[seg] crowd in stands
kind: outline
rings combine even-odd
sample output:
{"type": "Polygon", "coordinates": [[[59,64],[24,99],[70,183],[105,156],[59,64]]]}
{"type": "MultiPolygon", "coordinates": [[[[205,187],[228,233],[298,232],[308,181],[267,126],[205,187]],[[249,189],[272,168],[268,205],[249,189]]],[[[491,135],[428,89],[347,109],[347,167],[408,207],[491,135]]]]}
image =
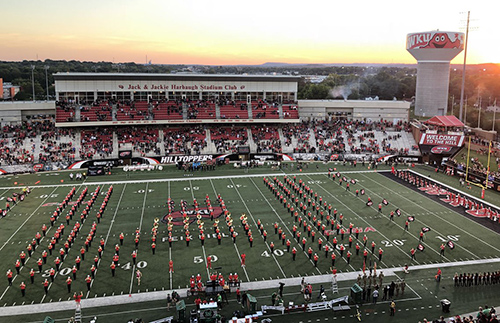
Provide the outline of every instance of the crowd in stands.
{"type": "Polygon", "coordinates": [[[81,140],[80,159],[93,159],[96,155],[102,158],[109,158],[113,151],[113,133],[112,129],[108,128],[96,128],[92,130],[81,130],[81,140]]]}
{"type": "Polygon", "coordinates": [[[194,127],[184,127],[166,128],[163,130],[164,138],[164,146],[166,154],[199,154],[203,148],[207,147],[206,134],[205,129],[201,126],[196,126],[194,127]]]}
{"type": "Polygon", "coordinates": [[[248,144],[248,135],[246,127],[222,127],[218,128],[210,128],[210,134],[212,142],[214,143],[218,153],[224,153],[229,152],[236,153],[239,146],[243,146],[248,144]]]}
{"type": "Polygon", "coordinates": [[[206,100],[192,101],[188,100],[185,102],[187,109],[188,119],[216,119],[216,111],[215,102],[212,100],[206,100]]]}
{"type": "MultiPolygon", "coordinates": [[[[279,112],[281,104],[277,101],[260,99],[250,102],[215,97],[196,101],[188,98],[170,100],[166,99],[148,101],[144,100],[129,100],[101,99],[94,101],[88,101],[82,98],[78,103],[73,100],[61,100],[56,102],[56,122],[72,122],[76,121],[87,122],[142,120],[174,120],[185,119],[249,119],[249,110],[251,110],[253,119],[277,119],[281,117],[279,112]]],[[[283,118],[288,119],[298,119],[298,109],[292,102],[282,106],[283,118]]]]}
{"type": "Polygon", "coordinates": [[[254,105],[252,105],[252,110],[253,118],[258,119],[275,119],[279,118],[279,103],[277,102],[268,103],[267,101],[260,100],[254,105]]]}
{"type": "MultiPolygon", "coordinates": [[[[336,120],[322,120],[304,121],[298,124],[229,125],[222,127],[217,125],[169,126],[96,127],[80,129],[55,127],[53,116],[34,117],[18,125],[10,125],[3,127],[0,136],[0,164],[5,165],[14,165],[41,162],[72,162],[76,159],[99,159],[116,157],[117,149],[133,150],[134,156],[173,154],[230,153],[236,153],[239,146],[251,146],[252,151],[259,153],[282,153],[283,150],[308,153],[314,152],[341,153],[357,152],[362,153],[385,153],[393,150],[392,142],[398,139],[408,128],[406,123],[393,124],[385,121],[368,123],[360,121],[336,120]],[[381,141],[375,140],[375,130],[377,138],[381,141]]],[[[147,116],[150,111],[155,114],[162,111],[181,115],[182,108],[203,110],[221,104],[229,106],[236,111],[247,111],[252,106],[263,107],[267,102],[261,101],[248,104],[244,101],[235,101],[223,99],[214,99],[209,101],[171,100],[156,101],[151,103],[102,101],[89,103],[90,107],[108,111],[111,103],[117,106],[110,109],[118,111],[146,111],[141,117],[147,116]]],[[[61,109],[70,109],[70,103],[60,102],[61,109]]],[[[408,149],[398,152],[405,154],[408,149]]]]}
{"type": "Polygon", "coordinates": [[[345,146],[343,138],[342,127],[342,119],[334,122],[327,122],[326,120],[322,120],[314,123],[312,128],[316,139],[316,145],[319,151],[329,151],[337,154],[345,152],[345,146]]]}
{"type": "Polygon", "coordinates": [[[0,143],[0,165],[14,165],[35,163],[36,136],[40,135],[41,142],[40,149],[41,152],[38,157],[38,161],[45,161],[47,160],[56,161],[71,157],[72,148],[63,143],[58,143],[52,140],[60,140],[62,136],[68,135],[70,132],[64,129],[56,129],[54,125],[54,121],[51,116],[44,115],[32,116],[27,120],[17,125],[5,125],[2,129],[0,143]]]}
{"type": "Polygon", "coordinates": [[[289,147],[293,145],[294,149],[294,152],[310,152],[311,148],[309,140],[310,138],[310,122],[302,122],[301,124],[295,125],[283,125],[282,131],[284,138],[285,147],[289,147]],[[296,143],[294,146],[293,141],[294,137],[296,139],[296,143]]]}
{"type": "Polygon", "coordinates": [[[253,140],[257,146],[257,153],[267,152],[276,153],[282,153],[282,147],[278,127],[268,126],[252,126],[251,131],[253,140]]]}
{"type": "Polygon", "coordinates": [[[157,120],[164,120],[183,119],[183,113],[182,102],[179,100],[162,100],[153,102],[152,119],[157,120]]]}
{"type": "MultiPolygon", "coordinates": [[[[491,157],[489,176],[489,181],[500,180],[500,159],[495,153],[491,157]]],[[[456,168],[456,169],[461,171],[465,171],[467,167],[466,155],[463,153],[454,158],[450,159],[447,164],[452,167],[456,168]]],[[[487,167],[477,158],[471,157],[469,164],[469,171],[481,174],[486,176],[487,172],[487,167]]]]}
{"type": "Polygon", "coordinates": [[[121,128],[116,130],[118,141],[119,148],[123,148],[127,144],[131,144],[133,150],[139,152],[141,156],[145,156],[149,154],[160,155],[160,150],[158,144],[161,141],[159,135],[159,131],[157,128],[147,127],[127,127],[125,128],[121,128]]]}
{"type": "Polygon", "coordinates": [[[111,121],[111,116],[112,108],[106,100],[101,102],[95,102],[90,106],[80,106],[80,121],[111,121]]]}
{"type": "Polygon", "coordinates": [[[237,101],[225,99],[219,99],[215,101],[220,108],[220,119],[248,119],[249,115],[248,114],[248,104],[244,101],[237,101]]]}

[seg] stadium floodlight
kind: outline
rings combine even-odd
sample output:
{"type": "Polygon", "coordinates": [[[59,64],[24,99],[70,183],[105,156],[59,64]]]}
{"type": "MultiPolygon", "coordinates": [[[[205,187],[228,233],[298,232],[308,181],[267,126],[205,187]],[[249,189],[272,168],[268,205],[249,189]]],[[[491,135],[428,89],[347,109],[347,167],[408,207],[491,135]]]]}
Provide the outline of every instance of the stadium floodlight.
{"type": "Polygon", "coordinates": [[[32,101],[35,101],[35,92],[34,77],[34,73],[35,65],[31,65],[32,73],[32,101]]]}
{"type": "Polygon", "coordinates": [[[46,84],[46,100],[49,101],[49,95],[48,78],[48,72],[49,66],[47,65],[44,66],[45,70],[46,84]]]}

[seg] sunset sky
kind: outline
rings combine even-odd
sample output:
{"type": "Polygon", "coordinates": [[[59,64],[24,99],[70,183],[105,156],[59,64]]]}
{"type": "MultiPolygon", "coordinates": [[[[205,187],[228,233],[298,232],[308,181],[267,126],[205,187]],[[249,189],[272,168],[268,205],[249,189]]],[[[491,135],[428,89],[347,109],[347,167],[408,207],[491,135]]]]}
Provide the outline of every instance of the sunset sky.
{"type": "MultiPolygon", "coordinates": [[[[25,0],[21,1],[1,1],[0,18],[3,30],[0,34],[0,59],[9,61],[54,59],[145,63],[147,58],[154,64],[261,64],[267,62],[310,63],[415,63],[414,59],[405,49],[406,34],[433,30],[452,31],[465,31],[466,11],[471,10],[471,25],[475,30],[469,34],[468,63],[500,63],[500,27],[498,20],[500,1],[450,1],[446,0],[398,1],[348,1],[326,0],[293,1],[181,0],[88,0],[82,1],[52,0],[48,1],[25,0]]],[[[462,63],[462,53],[452,63],[462,63]]]]}

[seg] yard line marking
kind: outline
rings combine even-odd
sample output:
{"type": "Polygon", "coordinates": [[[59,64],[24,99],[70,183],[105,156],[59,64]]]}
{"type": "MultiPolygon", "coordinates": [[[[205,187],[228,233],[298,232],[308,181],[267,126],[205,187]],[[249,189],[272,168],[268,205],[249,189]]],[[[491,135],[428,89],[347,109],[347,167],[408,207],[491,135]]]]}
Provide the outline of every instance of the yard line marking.
{"type": "MultiPolygon", "coordinates": [[[[291,238],[292,236],[293,238],[293,234],[285,223],[284,221],[275,209],[270,203],[253,179],[250,179],[254,185],[260,193],[264,198],[264,199],[268,204],[269,206],[280,220],[284,225],[284,227],[288,232],[291,238]]],[[[303,249],[303,253],[308,257],[309,257],[305,249],[303,249]]],[[[315,268],[321,275],[321,271],[316,267],[315,268]]],[[[296,243],[299,247],[299,249],[301,249],[300,244],[296,243]]],[[[309,259],[310,262],[314,265],[313,261],[309,259]]],[[[294,241],[294,245],[296,244],[294,239],[289,241],[294,241]]],[[[351,267],[354,271],[354,269],[351,264],[351,267]]],[[[317,233],[321,234],[320,232],[317,233]]]]}
{"type": "MultiPolygon", "coordinates": [[[[207,261],[207,257],[205,248],[206,247],[202,246],[203,256],[204,254],[204,261],[206,262],[207,261]]],[[[205,262],[206,271],[207,271],[207,275],[208,279],[210,279],[210,275],[208,265],[205,262]]]]}
{"type": "MultiPolygon", "coordinates": [[[[254,223],[255,227],[259,228],[258,227],[257,223],[250,210],[248,207],[239,191],[231,177],[231,179],[230,180],[237,194],[239,195],[240,199],[247,210],[249,215],[250,215],[254,223]]],[[[278,267],[283,275],[284,279],[285,278],[287,277],[279,263],[276,258],[273,252],[270,252],[278,267]]],[[[271,251],[271,250],[266,240],[264,242],[269,251],[271,251]]]]}
{"type": "MultiPolygon", "coordinates": [[[[371,181],[383,187],[401,197],[402,197],[400,194],[384,185],[377,182],[367,176],[363,175],[360,175],[365,177],[371,181]]],[[[479,258],[481,258],[471,252],[466,248],[462,247],[460,244],[456,243],[457,246],[463,249],[474,257],[479,258]]],[[[420,206],[420,204],[414,203],[417,205],[427,211],[427,213],[421,213],[421,215],[425,215],[432,214],[428,210],[420,206]]],[[[425,226],[433,228],[417,218],[416,221],[421,223],[425,226]]],[[[434,229],[432,230],[434,231],[440,235],[445,236],[445,235],[434,229]]],[[[436,254],[440,254],[438,251],[433,248],[431,248],[436,254]]],[[[372,193],[380,197],[382,197],[381,196],[373,191],[372,192],[372,193]]],[[[451,260],[445,256],[442,257],[449,261],[451,260]]],[[[426,244],[429,246],[426,242],[421,242],[425,245],[426,244]]],[[[402,210],[404,209],[400,208],[398,209],[402,210]]],[[[393,205],[397,205],[395,204],[393,203],[393,205]]],[[[406,213],[410,214],[409,212],[406,213]]]]}
{"type": "MultiPolygon", "coordinates": [[[[55,188],[47,197],[28,218],[23,223],[4,244],[0,249],[0,252],[10,240],[21,228],[34,214],[47,200],[54,193],[57,188],[55,188]]],[[[20,272],[26,265],[27,267],[27,263],[31,258],[31,257],[27,257],[25,264],[20,268],[20,272]]],[[[0,297],[0,301],[3,298],[9,288],[9,285],[0,297]]],[[[14,282],[18,275],[17,272],[15,276],[14,276],[12,281],[14,282]]],[[[47,230],[47,234],[49,232],[52,227],[52,226],[47,230]]],[[[43,240],[43,236],[41,240],[42,242],[43,240]]],[[[64,261],[62,261],[61,264],[62,265],[64,261]]],[[[16,203],[13,207],[17,205],[16,203]]],[[[82,187],[80,186],[79,190],[82,187]]]]}
{"type": "MultiPolygon", "coordinates": [[[[170,287],[171,291],[173,288],[173,284],[172,273],[169,269],[170,283],[170,287]]],[[[172,251],[170,246],[169,249],[169,261],[172,260],[172,251]]]]}
{"type": "MultiPolygon", "coordinates": [[[[225,179],[240,178],[272,176],[282,176],[285,174],[282,172],[278,173],[258,174],[235,175],[227,176],[192,177],[188,178],[178,177],[180,178],[162,178],[156,179],[134,180],[121,180],[113,181],[97,182],[93,182],[87,185],[115,185],[128,183],[133,184],[155,183],[159,183],[173,181],[177,182],[180,181],[203,180],[210,179],[216,180],[219,179],[225,179]]],[[[82,185],[83,183],[79,184],[62,184],[42,185],[35,187],[38,188],[66,187],[73,186],[82,185]]],[[[312,175],[321,175],[328,174],[328,172],[302,173],[297,172],[299,173],[288,173],[285,175],[290,176],[299,175],[303,176],[312,175]]],[[[368,170],[366,171],[345,171],[342,173],[346,174],[369,173],[373,173],[373,170],[368,170]]],[[[0,190],[19,189],[19,187],[11,186],[13,187],[0,187],[0,190]]],[[[390,172],[390,170],[379,170],[376,172],[390,172]]]]}
{"type": "MultiPolygon", "coordinates": [[[[356,212],[349,207],[329,191],[319,184],[316,184],[329,195],[339,202],[341,204],[347,209],[351,211],[351,212],[359,217],[360,217],[360,219],[371,227],[373,227],[370,223],[363,218],[356,212]]],[[[408,257],[410,257],[407,252],[406,252],[396,245],[397,249],[398,249],[402,252],[408,257]]],[[[387,240],[389,241],[390,239],[379,231],[377,231],[379,234],[387,240]]],[[[414,261],[418,264],[420,263],[416,260],[414,261]]],[[[311,179],[312,178],[308,176],[308,178],[310,178],[311,179]]]]}
{"type": "MultiPolygon", "coordinates": [[[[205,248],[203,245],[202,248],[204,256],[205,265],[207,273],[207,278],[210,279],[210,274],[208,266],[206,266],[207,257],[205,248]]],[[[192,198],[194,202],[195,197],[193,188],[191,179],[189,179],[190,190],[192,194],[192,198]]]]}
{"type": "MultiPolygon", "coordinates": [[[[171,291],[173,288],[173,281],[172,276],[173,276],[171,271],[169,269],[170,286],[171,291]]],[[[172,249],[169,242],[169,261],[172,260],[172,249]]],[[[169,181],[168,183],[168,197],[170,197],[171,191],[171,185],[169,181]]]]}
{"type": "MultiPolygon", "coordinates": [[[[146,199],[147,199],[148,189],[149,183],[146,183],[146,187],[145,190],[143,203],[142,208],[141,216],[139,226],[139,230],[141,233],[142,227],[143,219],[145,207],[146,199]]],[[[136,265],[134,263],[132,270],[130,286],[129,293],[130,295],[132,292],[132,288],[136,265]]]]}
{"type": "MultiPolygon", "coordinates": [[[[497,248],[491,245],[482,239],[478,239],[473,235],[469,232],[449,221],[438,217],[438,218],[451,225],[470,236],[471,237],[478,240],[499,252],[500,252],[500,249],[497,248]]],[[[431,212],[422,206],[421,205],[416,203],[409,199],[404,197],[404,199],[408,200],[409,201],[423,209],[429,212],[431,212]]],[[[464,217],[465,218],[471,222],[475,223],[477,225],[481,226],[481,228],[485,228],[488,229],[487,227],[483,226],[476,222],[469,219],[470,218],[464,217]]],[[[432,199],[428,199],[431,201],[441,206],[441,207],[445,207],[443,205],[432,199]]],[[[458,212],[453,210],[449,210],[453,213],[454,213],[458,214],[462,216],[463,215],[458,212]]],[[[397,182],[395,182],[399,185],[405,187],[405,186],[397,182]]]]}
{"type": "MultiPolygon", "coordinates": [[[[240,260],[241,262],[241,256],[236,244],[237,243],[233,243],[234,246],[240,260]]],[[[214,185],[212,180],[211,179],[209,180],[213,189],[215,195],[217,196],[217,192],[214,185]]],[[[247,279],[247,281],[250,281],[248,274],[246,270],[246,267],[242,267],[244,271],[245,275],[247,279]]]]}
{"type": "MultiPolygon", "coordinates": [[[[125,184],[120,195],[112,220],[105,239],[105,247],[106,247],[107,242],[113,225],[115,221],[116,216],[119,209],[118,205],[119,206],[122,200],[127,184],[125,184]]],[[[99,259],[97,267],[94,274],[94,277],[91,282],[91,289],[95,280],[95,276],[99,270],[98,268],[102,258],[100,259],[99,259]]],[[[87,299],[89,296],[90,290],[89,292],[88,290],[86,297],[87,299]]],[[[103,249],[107,250],[106,249],[106,248],[103,249]]]]}
{"type": "MultiPolygon", "coordinates": [[[[70,247],[64,258],[60,259],[62,260],[60,264],[61,268],[60,266],[61,269],[67,256],[71,250],[72,248],[70,247]]],[[[48,294],[44,294],[42,298],[40,303],[43,303],[44,300],[47,295],[48,294]]],[[[86,221],[85,219],[81,224],[80,230],[83,228],[86,221]]],[[[55,272],[54,279],[59,275],[60,270],[55,272]]],[[[48,287],[49,292],[51,287],[53,284],[53,282],[51,281],[48,287]]],[[[79,188],[77,192],[83,187],[83,183],[82,183],[79,188]]],[[[91,210],[93,210],[93,207],[95,206],[92,206],[91,210]]],[[[80,237],[80,239],[83,239],[83,237],[80,237]]],[[[48,302],[52,302],[52,298],[51,300],[48,302]]],[[[100,186],[99,184],[98,186],[100,186]]]]}
{"type": "Polygon", "coordinates": [[[31,214],[18,228],[9,238],[3,245],[1,248],[0,246],[0,250],[1,252],[6,245],[21,229],[31,218],[38,210],[51,196],[57,189],[57,186],[47,197],[31,214]]]}
{"type": "MultiPolygon", "coordinates": [[[[407,287],[420,299],[422,299],[422,297],[407,283],[406,282],[406,287],[407,287]]],[[[401,277],[394,272],[394,273],[399,280],[401,280],[401,277]]]]}
{"type": "MultiPolygon", "coordinates": [[[[440,253],[429,245],[429,244],[424,241],[420,241],[416,236],[412,235],[409,236],[413,237],[416,241],[417,240],[424,245],[426,245],[435,253],[439,255],[440,255],[440,253]]],[[[378,182],[377,182],[366,176],[362,175],[360,175],[365,177],[371,181],[385,188],[390,191],[395,192],[390,189],[384,185],[383,185],[378,182]]],[[[366,191],[371,191],[373,196],[374,195],[375,195],[381,198],[383,198],[381,195],[372,190],[365,188],[366,191]]],[[[416,221],[421,223],[427,227],[431,227],[427,225],[417,217],[416,221]]],[[[399,228],[403,229],[403,227],[394,221],[395,226],[396,224],[399,228]]],[[[444,236],[443,234],[438,231],[434,229],[432,230],[439,234],[444,236]]],[[[445,256],[442,257],[449,261],[451,260],[445,256]]],[[[397,206],[396,204],[391,202],[392,206],[397,206]]],[[[374,209],[375,211],[376,209],[374,205],[370,207],[374,209]]],[[[399,209],[403,211],[403,208],[399,207],[399,209]]],[[[421,215],[425,215],[425,213],[421,213],[421,215]]],[[[405,213],[410,214],[410,211],[405,213]]],[[[351,193],[352,196],[355,193],[351,193]]],[[[395,194],[399,195],[398,193],[395,194]]],[[[467,251],[470,253],[468,250],[467,251]]]]}

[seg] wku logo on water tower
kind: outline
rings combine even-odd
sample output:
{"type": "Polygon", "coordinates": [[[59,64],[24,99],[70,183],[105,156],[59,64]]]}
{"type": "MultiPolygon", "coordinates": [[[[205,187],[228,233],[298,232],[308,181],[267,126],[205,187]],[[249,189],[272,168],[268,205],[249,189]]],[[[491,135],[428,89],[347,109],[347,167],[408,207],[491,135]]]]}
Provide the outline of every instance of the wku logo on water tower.
{"type": "Polygon", "coordinates": [[[436,32],[434,33],[420,33],[411,35],[408,39],[408,44],[407,48],[410,49],[433,48],[463,48],[463,42],[462,35],[456,33],[436,32]]]}

